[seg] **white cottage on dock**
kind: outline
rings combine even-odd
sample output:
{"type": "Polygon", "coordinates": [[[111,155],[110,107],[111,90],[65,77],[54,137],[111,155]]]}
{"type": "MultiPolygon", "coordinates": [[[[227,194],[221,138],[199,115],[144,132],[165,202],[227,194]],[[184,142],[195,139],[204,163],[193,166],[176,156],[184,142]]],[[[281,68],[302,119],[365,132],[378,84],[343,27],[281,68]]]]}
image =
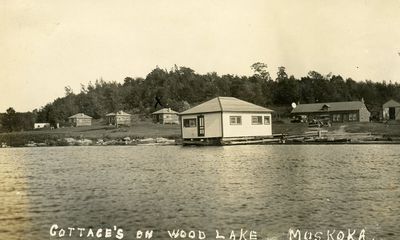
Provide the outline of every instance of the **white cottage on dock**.
{"type": "Polygon", "coordinates": [[[261,141],[264,139],[272,138],[272,121],[271,116],[272,110],[260,106],[232,97],[217,97],[206,102],[180,113],[183,144],[213,145],[214,144],[233,144],[245,141],[261,141]]]}

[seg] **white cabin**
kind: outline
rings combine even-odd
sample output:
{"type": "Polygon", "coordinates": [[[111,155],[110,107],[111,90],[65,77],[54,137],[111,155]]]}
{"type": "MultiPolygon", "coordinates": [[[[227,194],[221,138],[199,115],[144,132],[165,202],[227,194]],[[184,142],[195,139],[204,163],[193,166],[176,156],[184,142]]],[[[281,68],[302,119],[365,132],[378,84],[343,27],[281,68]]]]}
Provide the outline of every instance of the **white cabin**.
{"type": "Polygon", "coordinates": [[[34,123],[34,129],[49,128],[50,128],[50,123],[34,123]]]}
{"type": "Polygon", "coordinates": [[[272,110],[260,106],[232,97],[217,97],[206,102],[180,113],[182,138],[184,142],[201,142],[205,141],[220,142],[228,139],[237,138],[266,138],[272,136],[272,120],[271,116],[272,110]]]}
{"type": "Polygon", "coordinates": [[[383,119],[387,121],[388,120],[400,120],[400,103],[394,100],[390,100],[384,104],[383,105],[382,110],[383,108],[383,119]]]}

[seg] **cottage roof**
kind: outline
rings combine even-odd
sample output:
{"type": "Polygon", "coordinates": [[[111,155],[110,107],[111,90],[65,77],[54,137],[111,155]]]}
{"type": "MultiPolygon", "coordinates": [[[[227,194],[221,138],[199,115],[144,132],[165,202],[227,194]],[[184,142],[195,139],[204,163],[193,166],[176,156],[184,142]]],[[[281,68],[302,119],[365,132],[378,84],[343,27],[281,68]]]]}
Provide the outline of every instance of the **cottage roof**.
{"type": "Polygon", "coordinates": [[[256,105],[233,97],[217,97],[196,106],[185,111],[180,113],[180,115],[196,114],[201,113],[224,112],[273,112],[273,110],[256,105]]]}
{"type": "Polygon", "coordinates": [[[82,118],[88,119],[92,119],[92,117],[84,114],[85,113],[78,113],[74,115],[69,117],[70,118],[77,118],[84,119],[82,118]]]}
{"type": "Polygon", "coordinates": [[[400,103],[399,103],[396,101],[392,99],[393,100],[390,100],[387,102],[383,104],[383,108],[396,107],[400,107],[400,103]]]}
{"type": "Polygon", "coordinates": [[[297,107],[292,110],[292,113],[312,113],[312,112],[341,111],[358,110],[362,108],[366,108],[364,102],[360,101],[350,101],[348,102],[335,102],[323,103],[301,104],[297,105],[297,107]]]}
{"type": "Polygon", "coordinates": [[[105,115],[107,116],[117,116],[115,115],[122,116],[129,116],[132,114],[129,114],[121,110],[122,111],[119,111],[115,113],[109,113],[105,115]]]}
{"type": "Polygon", "coordinates": [[[170,108],[164,108],[162,109],[161,109],[152,113],[153,114],[159,114],[172,113],[176,114],[178,113],[170,108]]]}

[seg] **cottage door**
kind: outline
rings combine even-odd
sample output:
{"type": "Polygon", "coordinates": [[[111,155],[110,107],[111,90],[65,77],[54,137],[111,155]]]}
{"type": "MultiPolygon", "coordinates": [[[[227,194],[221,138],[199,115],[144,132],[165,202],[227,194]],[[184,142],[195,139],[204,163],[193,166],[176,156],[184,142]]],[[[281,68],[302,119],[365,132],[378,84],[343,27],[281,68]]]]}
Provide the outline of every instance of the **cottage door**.
{"type": "Polygon", "coordinates": [[[389,118],[390,120],[394,120],[395,118],[395,108],[394,107],[390,107],[389,110],[389,118]]]}
{"type": "Polygon", "coordinates": [[[344,115],[343,113],[343,117],[342,122],[347,122],[349,120],[348,116],[349,115],[345,113],[344,115]]]}
{"type": "Polygon", "coordinates": [[[197,128],[198,136],[200,137],[205,136],[205,128],[204,119],[204,115],[200,115],[198,116],[197,117],[197,128]]]}

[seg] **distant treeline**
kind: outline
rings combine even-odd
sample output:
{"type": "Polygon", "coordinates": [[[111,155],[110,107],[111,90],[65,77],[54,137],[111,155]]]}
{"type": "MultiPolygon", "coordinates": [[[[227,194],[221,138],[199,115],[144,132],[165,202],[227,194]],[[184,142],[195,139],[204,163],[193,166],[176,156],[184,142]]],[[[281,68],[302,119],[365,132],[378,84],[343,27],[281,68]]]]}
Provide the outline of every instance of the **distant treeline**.
{"type": "Polygon", "coordinates": [[[67,123],[69,116],[81,112],[91,116],[96,119],[102,118],[105,114],[119,110],[123,110],[127,112],[148,115],[155,110],[156,96],[164,107],[169,107],[177,111],[182,111],[197,104],[217,96],[233,96],[256,104],[274,109],[275,107],[289,111],[291,102],[302,103],[327,102],[359,100],[363,98],[369,110],[374,114],[378,114],[383,103],[390,99],[400,99],[400,87],[399,83],[373,82],[369,80],[356,82],[350,78],[345,79],[341,76],[332,74],[324,75],[314,71],[310,71],[307,76],[299,78],[287,75],[285,67],[278,67],[276,79],[272,79],[267,69],[267,65],[262,63],[255,63],[251,67],[254,71],[253,76],[240,76],[228,74],[220,76],[216,73],[198,74],[193,70],[187,67],[175,67],[170,70],[162,69],[158,67],[153,70],[144,78],[136,78],[126,77],[122,83],[105,81],[100,79],[81,86],[80,93],[74,93],[70,87],[65,87],[65,96],[56,99],[42,108],[31,113],[19,114],[11,111],[1,115],[2,130],[11,131],[32,128],[32,122],[48,122],[54,125],[58,123],[62,125],[67,123]]]}

